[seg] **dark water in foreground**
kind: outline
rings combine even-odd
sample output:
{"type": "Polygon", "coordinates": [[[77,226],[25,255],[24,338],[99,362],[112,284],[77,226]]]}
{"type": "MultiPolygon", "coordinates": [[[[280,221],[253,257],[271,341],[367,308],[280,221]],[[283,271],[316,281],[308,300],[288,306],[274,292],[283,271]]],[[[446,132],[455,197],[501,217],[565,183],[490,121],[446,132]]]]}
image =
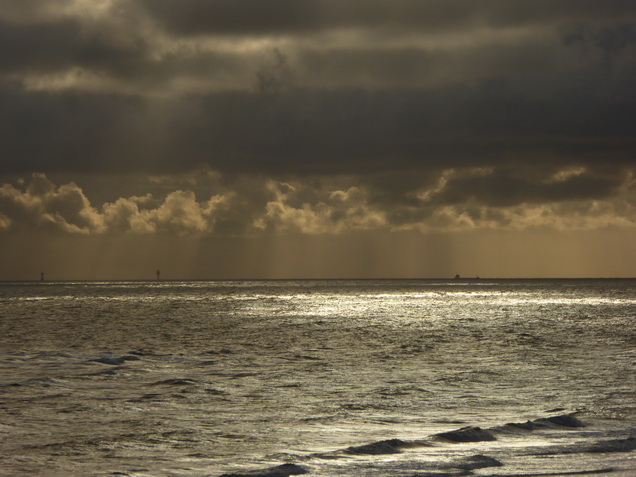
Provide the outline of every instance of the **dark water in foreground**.
{"type": "Polygon", "coordinates": [[[76,475],[185,476],[254,475],[371,476],[636,475],[636,280],[324,281],[285,281],[0,283],[0,475],[76,475]]]}

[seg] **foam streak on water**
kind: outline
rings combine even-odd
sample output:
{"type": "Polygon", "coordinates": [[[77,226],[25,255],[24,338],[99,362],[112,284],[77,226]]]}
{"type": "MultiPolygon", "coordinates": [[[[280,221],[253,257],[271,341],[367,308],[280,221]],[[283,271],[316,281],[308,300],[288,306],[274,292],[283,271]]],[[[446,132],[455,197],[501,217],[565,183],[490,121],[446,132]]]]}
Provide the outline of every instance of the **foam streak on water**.
{"type": "Polygon", "coordinates": [[[636,470],[636,280],[317,281],[101,282],[0,283],[0,475],[277,475],[358,476],[491,475],[633,475],[636,470]]]}

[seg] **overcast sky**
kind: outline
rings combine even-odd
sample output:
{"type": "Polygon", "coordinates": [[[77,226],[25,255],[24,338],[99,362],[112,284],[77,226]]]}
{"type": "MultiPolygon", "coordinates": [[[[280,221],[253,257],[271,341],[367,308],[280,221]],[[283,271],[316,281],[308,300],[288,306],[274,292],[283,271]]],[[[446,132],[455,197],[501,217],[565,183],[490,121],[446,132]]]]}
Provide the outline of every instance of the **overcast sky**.
{"type": "Polygon", "coordinates": [[[151,278],[158,267],[165,278],[344,277],[549,276],[636,276],[636,2],[629,0],[0,0],[0,279],[58,278],[151,278]]]}

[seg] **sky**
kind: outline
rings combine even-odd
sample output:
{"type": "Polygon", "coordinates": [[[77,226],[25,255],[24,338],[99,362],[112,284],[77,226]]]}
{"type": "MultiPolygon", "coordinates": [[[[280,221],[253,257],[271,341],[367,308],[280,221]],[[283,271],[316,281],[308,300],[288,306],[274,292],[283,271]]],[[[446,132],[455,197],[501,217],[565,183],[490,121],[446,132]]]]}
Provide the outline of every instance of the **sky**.
{"type": "Polygon", "coordinates": [[[158,268],[163,278],[367,278],[526,277],[636,277],[636,3],[629,0],[0,0],[0,280],[52,279],[153,279],[158,268]]]}

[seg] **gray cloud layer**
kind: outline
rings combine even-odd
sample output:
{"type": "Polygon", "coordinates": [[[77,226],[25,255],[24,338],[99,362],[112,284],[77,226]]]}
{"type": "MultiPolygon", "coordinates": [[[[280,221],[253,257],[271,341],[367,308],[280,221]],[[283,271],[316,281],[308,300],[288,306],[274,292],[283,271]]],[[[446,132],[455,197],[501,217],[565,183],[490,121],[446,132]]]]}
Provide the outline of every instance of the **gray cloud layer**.
{"type": "Polygon", "coordinates": [[[500,26],[514,26],[568,20],[615,19],[634,14],[634,7],[628,0],[610,1],[603,5],[593,0],[539,0],[531,2],[509,2],[505,0],[484,0],[477,2],[462,0],[433,1],[427,0],[396,0],[389,2],[382,0],[310,0],[299,2],[292,0],[274,0],[267,2],[249,0],[239,3],[228,0],[185,0],[178,2],[167,0],[141,0],[140,2],[152,16],[172,30],[181,34],[280,34],[344,28],[356,28],[373,29],[381,27],[400,30],[405,28],[442,30],[470,28],[475,25],[500,26]]]}
{"type": "Polygon", "coordinates": [[[614,223],[633,223],[630,204],[636,148],[636,6],[632,0],[458,1],[394,0],[307,1],[113,0],[0,0],[0,177],[16,174],[47,173],[177,174],[195,170],[216,170],[221,178],[238,177],[201,199],[185,186],[156,199],[143,190],[93,208],[79,185],[49,186],[48,192],[36,193],[33,185],[46,183],[42,175],[25,191],[3,180],[0,227],[8,230],[20,223],[48,225],[76,232],[167,231],[172,233],[287,229],[339,231],[348,228],[393,228],[477,224],[528,223],[528,214],[514,211],[514,207],[549,208],[549,217],[598,217],[602,208],[614,223]],[[593,210],[594,200],[606,205],[593,210]]]}

